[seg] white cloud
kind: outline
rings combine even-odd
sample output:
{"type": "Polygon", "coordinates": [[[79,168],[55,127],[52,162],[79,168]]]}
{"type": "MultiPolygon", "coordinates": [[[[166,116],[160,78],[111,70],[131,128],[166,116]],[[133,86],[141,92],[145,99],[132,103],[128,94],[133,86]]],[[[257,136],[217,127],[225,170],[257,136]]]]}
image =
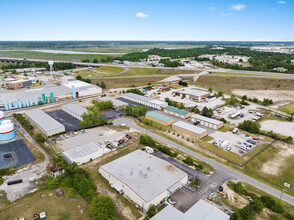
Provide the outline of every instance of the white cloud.
{"type": "Polygon", "coordinates": [[[238,5],[232,5],[231,10],[235,10],[238,11],[242,10],[246,8],[246,5],[240,4],[236,4],[238,5]]]}
{"type": "Polygon", "coordinates": [[[278,4],[286,4],[286,1],[278,1],[278,4]]]}
{"type": "Polygon", "coordinates": [[[216,7],[209,7],[210,10],[216,10],[216,7]]]}
{"type": "Polygon", "coordinates": [[[140,18],[145,18],[149,16],[148,14],[144,14],[143,12],[136,12],[136,16],[140,18]]]}

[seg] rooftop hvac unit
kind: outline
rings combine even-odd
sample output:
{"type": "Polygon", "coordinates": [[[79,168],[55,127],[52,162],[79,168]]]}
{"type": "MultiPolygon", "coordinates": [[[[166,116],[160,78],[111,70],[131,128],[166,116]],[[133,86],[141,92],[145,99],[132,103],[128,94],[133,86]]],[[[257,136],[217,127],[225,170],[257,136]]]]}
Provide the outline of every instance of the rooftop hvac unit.
{"type": "Polygon", "coordinates": [[[147,178],[147,174],[143,175],[146,177],[144,178],[147,178]]]}

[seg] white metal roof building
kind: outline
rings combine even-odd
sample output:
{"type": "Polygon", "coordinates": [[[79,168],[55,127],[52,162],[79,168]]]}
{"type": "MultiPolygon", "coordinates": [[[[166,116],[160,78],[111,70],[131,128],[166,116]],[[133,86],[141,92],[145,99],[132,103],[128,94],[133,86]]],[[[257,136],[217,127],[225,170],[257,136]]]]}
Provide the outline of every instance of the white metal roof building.
{"type": "Polygon", "coordinates": [[[172,125],[172,129],[181,133],[184,134],[188,135],[196,139],[200,139],[206,136],[207,134],[207,130],[197,126],[193,125],[192,124],[181,121],[178,121],[172,125]]]}
{"type": "Polygon", "coordinates": [[[133,202],[142,207],[146,212],[151,204],[157,205],[163,200],[167,198],[170,194],[186,184],[188,180],[188,175],[173,165],[161,159],[140,150],[137,150],[133,152],[100,167],[99,171],[101,175],[109,181],[110,185],[118,191],[123,193],[130,198],[133,202]]]}
{"type": "Polygon", "coordinates": [[[195,123],[195,122],[199,121],[201,125],[211,128],[216,129],[218,129],[224,126],[224,123],[221,121],[207,117],[197,114],[191,116],[191,121],[195,123]]]}
{"type": "Polygon", "coordinates": [[[113,107],[118,110],[122,109],[128,105],[128,103],[117,99],[105,96],[106,97],[102,97],[98,98],[98,101],[111,101],[113,103],[113,107]]]}
{"type": "Polygon", "coordinates": [[[99,157],[103,156],[104,152],[103,149],[93,142],[90,142],[90,143],[77,147],[74,148],[70,150],[63,152],[63,156],[66,161],[71,164],[71,163],[75,162],[79,165],[80,165],[89,161],[92,159],[95,159],[99,157]]]}
{"type": "Polygon", "coordinates": [[[33,110],[25,112],[26,117],[44,134],[47,136],[51,136],[65,131],[65,129],[64,125],[63,125],[47,114],[41,110],[40,109],[37,109],[33,110]]]}
{"type": "Polygon", "coordinates": [[[153,217],[152,216],[151,220],[201,220],[229,220],[230,218],[231,217],[212,204],[202,199],[192,206],[189,210],[184,213],[180,211],[171,205],[168,205],[153,217]]]}
{"type": "Polygon", "coordinates": [[[75,118],[79,120],[82,120],[82,114],[87,112],[87,109],[84,108],[76,104],[65,104],[67,105],[62,105],[62,110],[75,118]]]}
{"type": "Polygon", "coordinates": [[[159,100],[144,96],[132,93],[125,93],[124,95],[123,93],[123,98],[127,99],[131,101],[139,103],[153,108],[160,109],[164,108],[164,107],[168,106],[168,103],[159,100]]]}
{"type": "Polygon", "coordinates": [[[182,96],[194,101],[200,101],[205,98],[209,96],[210,96],[210,92],[209,91],[205,91],[193,89],[184,89],[179,92],[182,96]]]}

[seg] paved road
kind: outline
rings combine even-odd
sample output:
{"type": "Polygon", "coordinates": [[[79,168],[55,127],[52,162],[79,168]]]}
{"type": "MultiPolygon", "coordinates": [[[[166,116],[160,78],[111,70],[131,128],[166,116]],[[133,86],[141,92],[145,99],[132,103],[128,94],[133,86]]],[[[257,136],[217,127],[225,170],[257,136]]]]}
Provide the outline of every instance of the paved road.
{"type": "MultiPolygon", "coordinates": [[[[211,159],[207,157],[190,150],[184,147],[166,139],[156,134],[150,132],[136,125],[133,120],[126,118],[115,119],[114,124],[118,124],[125,123],[127,126],[137,130],[142,133],[146,133],[153,138],[168,145],[180,150],[181,151],[185,153],[203,161],[209,164],[214,167],[215,171],[218,172],[222,173],[224,179],[237,179],[248,183],[278,198],[280,197],[281,193],[281,191],[275,189],[250,177],[222,164],[211,159]]],[[[294,197],[291,196],[285,193],[281,199],[288,203],[294,205],[294,197]]]]}

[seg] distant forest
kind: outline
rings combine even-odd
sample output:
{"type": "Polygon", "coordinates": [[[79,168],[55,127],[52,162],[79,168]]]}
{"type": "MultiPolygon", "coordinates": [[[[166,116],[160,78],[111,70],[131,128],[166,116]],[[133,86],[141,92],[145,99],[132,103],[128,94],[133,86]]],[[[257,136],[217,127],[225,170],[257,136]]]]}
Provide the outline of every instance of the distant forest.
{"type": "Polygon", "coordinates": [[[215,45],[220,46],[240,46],[244,47],[255,46],[265,46],[269,45],[276,46],[281,45],[285,46],[289,45],[293,45],[293,42],[261,42],[239,41],[0,41],[0,49],[45,49],[43,48],[50,49],[81,48],[104,47],[108,47],[118,45],[153,45],[155,44],[163,47],[170,45],[200,45],[211,46],[215,45]]]}

